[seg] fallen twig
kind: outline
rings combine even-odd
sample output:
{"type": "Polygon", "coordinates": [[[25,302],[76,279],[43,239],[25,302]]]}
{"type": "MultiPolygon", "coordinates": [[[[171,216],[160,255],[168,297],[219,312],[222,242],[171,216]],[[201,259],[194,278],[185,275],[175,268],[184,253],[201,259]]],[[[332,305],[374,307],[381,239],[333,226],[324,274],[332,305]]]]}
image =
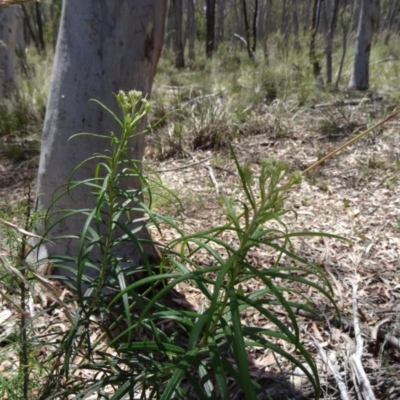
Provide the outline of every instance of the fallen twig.
{"type": "Polygon", "coordinates": [[[337,386],[340,392],[341,399],[344,400],[349,400],[350,398],[348,394],[346,386],[340,373],[337,364],[333,365],[327,356],[327,355],[325,351],[320,344],[315,338],[310,335],[311,336],[318,351],[323,361],[328,367],[332,374],[337,384],[337,386]]]}
{"type": "Polygon", "coordinates": [[[302,174],[304,175],[314,169],[318,166],[338,153],[347,147],[355,143],[363,137],[388,121],[393,118],[400,113],[400,110],[397,110],[397,111],[391,114],[384,119],[380,121],[376,124],[370,128],[356,136],[356,137],[347,142],[343,145],[333,151],[303,171],[302,174]]]}
{"type": "Polygon", "coordinates": [[[198,165],[207,161],[213,158],[213,155],[202,160],[199,160],[193,163],[186,165],[172,168],[168,169],[158,170],[154,171],[157,173],[171,172],[173,171],[180,170],[193,167],[194,166],[198,165]]]}
{"type": "Polygon", "coordinates": [[[363,350],[363,341],[359,325],[358,317],[357,296],[357,284],[354,284],[353,287],[352,297],[353,303],[353,318],[354,330],[356,345],[356,349],[354,353],[350,357],[350,361],[353,367],[353,370],[356,376],[357,381],[359,389],[362,395],[364,400],[375,400],[375,396],[373,392],[368,378],[363,367],[361,362],[363,350]]]}
{"type": "Polygon", "coordinates": [[[208,169],[210,178],[214,187],[216,191],[217,196],[219,196],[219,186],[217,181],[214,175],[213,170],[211,166],[204,166],[208,169]]]}

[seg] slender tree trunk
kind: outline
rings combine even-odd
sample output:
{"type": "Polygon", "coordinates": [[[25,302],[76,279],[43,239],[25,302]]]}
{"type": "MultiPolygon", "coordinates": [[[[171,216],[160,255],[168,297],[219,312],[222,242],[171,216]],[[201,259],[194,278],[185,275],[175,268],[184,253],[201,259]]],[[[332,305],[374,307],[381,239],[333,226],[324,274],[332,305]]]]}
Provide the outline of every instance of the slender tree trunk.
{"type": "Polygon", "coordinates": [[[41,52],[45,52],[46,48],[44,37],[43,26],[43,22],[41,8],[40,3],[36,2],[35,3],[35,13],[38,36],[38,38],[39,48],[41,52]]]}
{"type": "Polygon", "coordinates": [[[268,37],[271,30],[271,26],[270,28],[271,23],[272,5],[272,0],[267,0],[267,2],[265,12],[265,24],[263,42],[263,50],[264,58],[267,65],[269,62],[268,41],[268,37]]]}
{"type": "Polygon", "coordinates": [[[220,0],[218,3],[217,12],[218,10],[217,17],[217,27],[216,44],[218,45],[223,42],[225,34],[225,23],[224,18],[225,20],[225,14],[226,0],[220,0]]]}
{"type": "Polygon", "coordinates": [[[173,14],[174,27],[173,34],[173,39],[175,58],[175,68],[182,68],[185,66],[184,59],[183,33],[182,27],[183,25],[183,5],[182,0],[171,0],[171,6],[173,14]]]}
{"type": "Polygon", "coordinates": [[[167,0],[167,4],[168,4],[167,8],[166,23],[165,36],[165,40],[164,38],[165,45],[168,50],[173,48],[174,38],[174,15],[173,0],[167,0]]]}
{"type": "Polygon", "coordinates": [[[356,31],[359,24],[360,15],[361,9],[361,2],[364,0],[354,0],[354,4],[352,14],[353,18],[352,21],[352,26],[351,31],[354,32],[356,31]]]}
{"type": "Polygon", "coordinates": [[[294,30],[294,47],[296,51],[299,51],[301,47],[300,45],[299,32],[299,24],[298,13],[297,0],[291,0],[292,8],[293,32],[294,30]]]}
{"type": "Polygon", "coordinates": [[[336,80],[335,85],[335,90],[337,90],[338,89],[341,76],[345,59],[347,48],[347,39],[348,33],[350,29],[351,24],[351,20],[349,18],[346,24],[345,18],[345,14],[347,6],[345,6],[347,5],[343,6],[342,11],[340,14],[340,20],[342,31],[342,55],[336,80]]]}
{"type": "Polygon", "coordinates": [[[326,38],[326,66],[327,76],[326,80],[328,85],[332,85],[332,50],[333,40],[337,24],[339,12],[339,0],[334,0],[333,8],[329,28],[326,38]]]}
{"type": "Polygon", "coordinates": [[[289,22],[290,14],[290,6],[288,7],[287,1],[283,0],[282,5],[282,9],[281,32],[281,36],[283,40],[282,43],[282,49],[281,49],[284,55],[286,56],[288,55],[289,47],[290,26],[289,22]]]}
{"type": "Polygon", "coordinates": [[[35,45],[36,49],[40,52],[40,48],[38,39],[34,29],[34,26],[32,25],[30,16],[24,4],[21,5],[21,6],[24,17],[24,26],[27,33],[26,38],[25,36],[25,41],[28,46],[31,42],[31,38],[32,39],[35,45]]]}
{"type": "Polygon", "coordinates": [[[399,0],[393,0],[390,7],[388,7],[388,14],[386,18],[385,27],[387,31],[384,41],[384,45],[388,45],[390,39],[391,33],[394,23],[397,15],[398,17],[399,0]]]}
{"type": "Polygon", "coordinates": [[[355,44],[355,53],[352,74],[348,87],[359,90],[366,90],[369,86],[369,63],[372,35],[376,21],[377,2],[380,0],[362,0],[356,43],[355,44]]]}
{"type": "MultiPolygon", "coordinates": [[[[89,136],[81,136],[68,141],[71,135],[81,132],[89,132],[108,135],[111,131],[115,132],[118,128],[112,117],[89,99],[96,99],[118,114],[114,95],[121,90],[139,90],[146,96],[150,95],[154,74],[162,46],[166,2],[161,0],[64,0],[61,23],[53,68],[50,92],[44,126],[38,176],[38,206],[40,210],[48,210],[52,223],[65,209],[93,209],[95,205],[93,190],[86,186],[79,186],[53,203],[53,193],[69,180],[74,168],[95,153],[104,153],[107,146],[105,140],[89,136]]],[[[78,239],[66,238],[41,245],[38,255],[39,259],[77,256],[78,239]]],[[[86,220],[85,216],[78,214],[54,226],[48,233],[49,237],[79,235],[86,220]]],[[[130,261],[129,265],[143,265],[143,254],[131,243],[122,243],[117,250],[118,256],[130,261]]],[[[133,211],[131,217],[120,222],[132,230],[137,229],[135,236],[139,239],[149,239],[148,232],[138,220],[142,217],[140,213],[133,211]]],[[[83,181],[93,177],[96,162],[93,160],[82,165],[71,178],[75,181],[83,181]]],[[[141,161],[144,149],[144,136],[140,135],[131,141],[131,158],[141,161]]],[[[74,280],[76,264],[66,263],[70,270],[56,266],[56,273],[74,280]]],[[[140,188],[140,181],[127,178],[120,181],[122,190],[129,188],[140,188]]],[[[150,262],[157,259],[155,250],[144,244],[144,252],[150,262]]],[[[86,269],[86,276],[96,277],[99,272],[95,269],[86,269]]],[[[39,225],[38,233],[43,235],[45,227],[39,225]]],[[[93,259],[98,259],[100,254],[93,254],[93,259]]],[[[117,230],[115,234],[123,234],[117,230]]]]}
{"type": "Polygon", "coordinates": [[[17,15],[19,10],[17,5],[0,8],[0,99],[4,97],[8,97],[16,88],[17,81],[16,76],[16,66],[15,49],[17,37],[18,22],[17,15]]]}
{"type": "Polygon", "coordinates": [[[316,53],[316,38],[318,27],[319,16],[321,7],[320,6],[320,0],[314,0],[311,28],[310,50],[309,53],[310,60],[313,70],[313,74],[316,81],[319,86],[323,86],[323,82],[321,74],[321,69],[316,53]]]}
{"type": "Polygon", "coordinates": [[[247,12],[246,0],[242,0],[242,7],[246,36],[246,46],[249,57],[252,60],[254,60],[254,55],[251,48],[251,44],[250,42],[251,38],[251,34],[249,22],[247,12]]]}
{"type": "Polygon", "coordinates": [[[195,16],[195,12],[193,0],[188,0],[187,6],[188,18],[187,17],[188,34],[189,48],[188,57],[191,62],[193,62],[195,58],[195,37],[196,31],[195,16]]]}
{"type": "Polygon", "coordinates": [[[53,51],[55,51],[57,40],[59,28],[59,23],[62,5],[54,1],[51,5],[50,15],[51,15],[52,36],[52,39],[53,51]]]}
{"type": "Polygon", "coordinates": [[[206,54],[207,58],[211,58],[213,54],[214,50],[215,42],[215,0],[206,0],[206,31],[207,29],[206,36],[206,54]]]}
{"type": "Polygon", "coordinates": [[[257,42],[257,24],[259,8],[259,0],[255,0],[255,5],[253,19],[253,38],[252,49],[251,47],[253,58],[253,62],[255,59],[256,48],[257,42]]]}

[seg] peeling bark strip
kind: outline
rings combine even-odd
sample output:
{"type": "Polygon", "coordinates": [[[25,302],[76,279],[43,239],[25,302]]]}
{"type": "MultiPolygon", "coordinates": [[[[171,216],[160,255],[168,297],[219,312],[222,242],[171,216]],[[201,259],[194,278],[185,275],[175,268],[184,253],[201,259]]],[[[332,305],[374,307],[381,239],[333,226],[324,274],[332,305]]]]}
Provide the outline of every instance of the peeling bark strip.
{"type": "MultiPolygon", "coordinates": [[[[117,133],[117,126],[114,120],[103,112],[100,107],[88,99],[96,99],[117,113],[114,95],[120,90],[128,91],[134,89],[141,91],[146,96],[150,95],[155,70],[162,47],[164,21],[166,1],[156,0],[64,0],[59,34],[52,75],[52,80],[44,127],[38,178],[38,208],[55,212],[67,209],[93,209],[94,199],[89,188],[84,186],[73,190],[70,196],[64,196],[52,207],[52,197],[55,190],[68,181],[73,168],[96,153],[104,154],[105,148],[109,143],[101,139],[84,136],[68,141],[71,136],[80,132],[107,134],[112,131],[117,133]]],[[[54,245],[45,244],[41,247],[39,257],[69,256],[76,257],[77,240],[73,239],[58,240],[54,245]]],[[[79,235],[86,217],[80,214],[55,226],[50,232],[50,236],[71,235],[79,235]]],[[[95,161],[83,165],[73,176],[73,180],[82,181],[93,177],[95,161]]],[[[131,144],[131,159],[142,160],[144,147],[144,137],[137,137],[131,144]]],[[[139,263],[140,255],[133,245],[122,245],[119,251],[121,256],[139,263]]],[[[132,187],[140,187],[138,181],[134,182],[128,178],[121,183],[121,189],[132,187]]],[[[57,270],[57,274],[74,276],[65,270],[57,270]]],[[[138,236],[149,237],[143,228],[138,236]]],[[[43,233],[43,227],[39,227],[38,232],[43,233]]],[[[131,218],[136,219],[141,215],[137,214],[131,218]]]]}

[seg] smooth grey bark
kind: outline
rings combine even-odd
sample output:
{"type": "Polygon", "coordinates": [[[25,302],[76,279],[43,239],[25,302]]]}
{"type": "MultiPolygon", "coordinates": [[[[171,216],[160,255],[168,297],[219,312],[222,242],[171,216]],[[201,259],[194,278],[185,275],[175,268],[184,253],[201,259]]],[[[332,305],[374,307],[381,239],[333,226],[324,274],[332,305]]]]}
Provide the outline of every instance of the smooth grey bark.
{"type": "Polygon", "coordinates": [[[357,36],[355,46],[355,52],[352,73],[348,87],[353,89],[362,90],[367,90],[369,86],[369,62],[372,36],[376,19],[376,13],[378,0],[362,0],[360,14],[357,36]]]}
{"type": "Polygon", "coordinates": [[[7,7],[0,8],[0,98],[9,96],[16,88],[17,81],[16,76],[16,61],[15,52],[18,33],[18,20],[19,6],[16,5],[7,7]]]}
{"type": "MultiPolygon", "coordinates": [[[[114,95],[120,91],[139,90],[146,96],[150,95],[155,70],[162,47],[166,2],[159,0],[64,0],[61,21],[52,74],[50,91],[44,126],[38,176],[38,209],[49,211],[52,223],[67,209],[93,209],[95,202],[91,189],[84,185],[74,189],[53,204],[53,193],[69,180],[74,167],[95,153],[104,153],[109,145],[109,141],[89,136],[80,136],[68,141],[71,136],[80,132],[107,134],[118,131],[118,126],[109,114],[89,99],[97,99],[119,115],[114,95]]],[[[68,238],[40,245],[38,258],[77,257],[78,239],[68,238]]],[[[86,216],[76,215],[57,224],[47,233],[49,238],[62,235],[80,235],[86,216]]],[[[117,250],[119,256],[129,260],[131,265],[143,265],[143,256],[133,244],[123,243],[117,250]]],[[[122,221],[131,229],[139,228],[135,236],[140,239],[149,239],[149,235],[142,222],[136,222],[142,215],[138,212],[133,212],[130,220],[122,221]]],[[[73,174],[73,181],[82,181],[93,177],[96,160],[84,164],[73,174]]],[[[130,156],[136,160],[142,160],[144,148],[144,137],[140,135],[130,142],[130,156]]],[[[139,180],[126,179],[121,181],[121,189],[140,188],[139,180]]],[[[154,248],[143,246],[148,260],[158,260],[154,248]]],[[[55,273],[74,279],[74,272],[57,267],[55,273]]],[[[84,272],[89,276],[95,277],[98,273],[93,268],[84,272]]],[[[38,226],[38,234],[44,234],[45,226],[38,226]]],[[[77,266],[70,262],[71,269],[77,266]]],[[[94,259],[99,255],[93,254],[94,259]]]]}
{"type": "Polygon", "coordinates": [[[354,3],[352,13],[352,26],[351,31],[354,32],[356,31],[359,25],[360,14],[361,12],[361,4],[362,0],[354,0],[354,3]]]}

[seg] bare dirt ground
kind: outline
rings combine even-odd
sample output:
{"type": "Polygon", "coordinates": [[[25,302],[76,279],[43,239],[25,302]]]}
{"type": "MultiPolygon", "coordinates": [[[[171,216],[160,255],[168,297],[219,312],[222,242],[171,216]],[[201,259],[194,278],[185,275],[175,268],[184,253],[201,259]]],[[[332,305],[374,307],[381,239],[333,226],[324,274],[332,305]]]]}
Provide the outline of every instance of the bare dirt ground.
{"type": "MultiPolygon", "coordinates": [[[[299,315],[303,341],[318,361],[325,399],[340,399],[338,385],[333,378],[332,372],[320,358],[323,352],[337,369],[336,376],[340,378],[346,387],[350,398],[357,398],[363,385],[352,360],[357,343],[354,331],[353,306],[357,309],[358,324],[364,341],[361,362],[377,399],[400,399],[400,212],[400,119],[394,119],[332,159],[304,178],[303,182],[290,192],[285,208],[295,210],[284,218],[291,231],[317,231],[338,234],[351,242],[323,238],[305,238],[294,242],[295,250],[322,268],[329,276],[342,317],[343,326],[336,325],[332,308],[319,293],[306,293],[322,316],[319,320],[308,315],[299,315]],[[321,346],[322,352],[317,351],[315,341],[321,346]],[[358,292],[352,294],[356,284],[358,292]]],[[[293,170],[303,170],[384,116],[388,106],[384,100],[361,105],[343,106],[340,113],[336,107],[298,110],[294,118],[282,120],[278,131],[272,122],[262,117],[272,105],[257,111],[259,127],[257,135],[247,135],[245,130],[233,143],[240,162],[249,163],[253,171],[258,172],[260,159],[271,157],[287,161],[293,170]]],[[[184,225],[187,232],[208,228],[221,219],[221,210],[218,204],[218,195],[238,196],[240,192],[239,180],[232,160],[227,149],[194,151],[185,158],[171,158],[161,161],[149,154],[145,161],[158,172],[164,184],[178,194],[184,206],[184,225]]],[[[21,202],[25,196],[27,184],[34,185],[38,160],[17,164],[0,160],[0,193],[2,210],[21,202]]],[[[302,377],[287,364],[268,351],[249,354],[256,368],[264,373],[288,373],[293,383],[307,395],[302,377]]],[[[268,268],[276,255],[269,249],[262,249],[254,255],[252,262],[262,268],[268,268]]],[[[188,302],[196,308],[203,301],[195,289],[187,287],[182,290],[188,302]]],[[[265,324],[256,314],[244,315],[244,322],[255,326],[265,324]]],[[[167,229],[159,240],[167,242],[175,234],[167,229]]],[[[150,137],[149,148],[153,145],[150,137]]],[[[208,260],[201,260],[206,265],[208,260]]]]}

